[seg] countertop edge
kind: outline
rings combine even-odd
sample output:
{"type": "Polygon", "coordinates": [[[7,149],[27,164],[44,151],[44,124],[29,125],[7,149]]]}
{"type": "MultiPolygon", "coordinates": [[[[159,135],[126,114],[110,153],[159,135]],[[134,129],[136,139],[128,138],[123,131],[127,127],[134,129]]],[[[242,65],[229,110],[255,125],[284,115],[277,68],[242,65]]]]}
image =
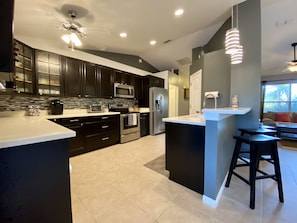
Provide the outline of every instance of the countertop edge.
{"type": "Polygon", "coordinates": [[[202,118],[197,117],[189,115],[185,115],[187,116],[181,116],[173,117],[163,118],[162,121],[165,122],[172,123],[183,124],[192,125],[205,126],[205,120],[202,118]]]}

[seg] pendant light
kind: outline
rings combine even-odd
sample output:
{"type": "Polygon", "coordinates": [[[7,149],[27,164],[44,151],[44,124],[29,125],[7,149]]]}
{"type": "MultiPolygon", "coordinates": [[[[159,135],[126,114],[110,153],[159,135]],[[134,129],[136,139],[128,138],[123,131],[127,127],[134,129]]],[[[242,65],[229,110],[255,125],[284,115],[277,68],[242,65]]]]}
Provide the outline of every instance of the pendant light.
{"type": "Polygon", "coordinates": [[[238,28],[238,3],[236,13],[237,17],[236,18],[236,27],[234,27],[234,18],[233,5],[231,12],[232,12],[231,19],[231,25],[232,23],[231,29],[230,29],[226,31],[225,40],[225,53],[227,54],[231,54],[237,51],[240,47],[240,34],[238,28]]]}
{"type": "Polygon", "coordinates": [[[238,50],[231,54],[231,64],[238,64],[242,63],[243,57],[243,47],[240,45],[239,44],[238,50]]]}

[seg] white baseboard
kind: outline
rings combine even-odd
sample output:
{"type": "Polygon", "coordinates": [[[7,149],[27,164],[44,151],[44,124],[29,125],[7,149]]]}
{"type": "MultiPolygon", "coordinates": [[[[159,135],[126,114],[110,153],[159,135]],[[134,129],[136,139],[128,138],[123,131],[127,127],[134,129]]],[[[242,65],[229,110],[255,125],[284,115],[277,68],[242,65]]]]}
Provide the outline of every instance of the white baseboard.
{"type": "Polygon", "coordinates": [[[215,200],[205,195],[202,196],[202,199],[203,203],[204,203],[214,208],[216,208],[217,207],[223,192],[224,188],[225,188],[225,184],[227,179],[228,173],[227,173],[218,193],[215,200]]]}

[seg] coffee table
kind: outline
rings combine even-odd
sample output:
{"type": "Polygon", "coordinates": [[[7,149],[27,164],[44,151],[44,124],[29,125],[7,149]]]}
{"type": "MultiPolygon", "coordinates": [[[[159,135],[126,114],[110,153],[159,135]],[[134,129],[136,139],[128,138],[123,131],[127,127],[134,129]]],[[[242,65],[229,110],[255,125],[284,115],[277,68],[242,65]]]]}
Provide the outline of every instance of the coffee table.
{"type": "Polygon", "coordinates": [[[280,137],[282,139],[297,140],[297,124],[295,123],[276,123],[276,128],[278,137],[280,137]]]}

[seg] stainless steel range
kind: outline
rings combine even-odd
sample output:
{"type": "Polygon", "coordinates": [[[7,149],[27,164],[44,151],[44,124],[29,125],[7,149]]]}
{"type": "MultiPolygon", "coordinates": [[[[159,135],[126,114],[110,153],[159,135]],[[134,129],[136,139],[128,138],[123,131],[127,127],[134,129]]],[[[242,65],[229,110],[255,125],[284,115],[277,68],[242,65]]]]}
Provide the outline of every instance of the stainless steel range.
{"type": "Polygon", "coordinates": [[[112,111],[116,112],[120,112],[120,132],[121,136],[120,139],[120,143],[123,143],[138,139],[140,138],[140,116],[139,112],[129,112],[129,108],[128,105],[118,104],[114,105],[110,105],[110,106],[109,110],[112,111]]]}

